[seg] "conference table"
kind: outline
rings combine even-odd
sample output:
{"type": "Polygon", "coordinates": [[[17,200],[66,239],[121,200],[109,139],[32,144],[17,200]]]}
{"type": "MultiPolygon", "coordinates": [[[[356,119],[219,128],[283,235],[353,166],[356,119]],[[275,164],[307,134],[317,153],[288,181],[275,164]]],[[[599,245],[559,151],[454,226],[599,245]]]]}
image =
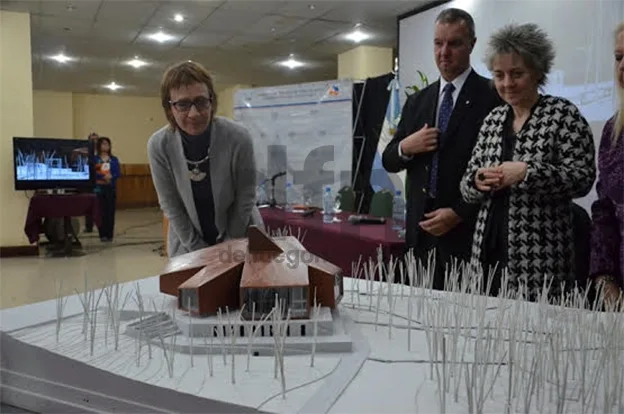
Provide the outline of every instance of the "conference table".
{"type": "Polygon", "coordinates": [[[392,227],[391,220],[386,220],[385,224],[352,224],[348,222],[348,218],[352,213],[341,212],[336,215],[336,221],[332,223],[323,223],[322,211],[316,211],[313,215],[305,217],[301,212],[287,212],[278,207],[265,207],[259,209],[267,231],[273,233],[280,230],[289,232],[292,236],[298,236],[306,250],[342,268],[344,276],[352,276],[352,266],[360,260],[362,264],[372,259],[377,263],[378,257],[378,249],[380,248],[385,262],[389,261],[391,257],[398,258],[403,255],[405,246],[404,241],[392,227]]]}

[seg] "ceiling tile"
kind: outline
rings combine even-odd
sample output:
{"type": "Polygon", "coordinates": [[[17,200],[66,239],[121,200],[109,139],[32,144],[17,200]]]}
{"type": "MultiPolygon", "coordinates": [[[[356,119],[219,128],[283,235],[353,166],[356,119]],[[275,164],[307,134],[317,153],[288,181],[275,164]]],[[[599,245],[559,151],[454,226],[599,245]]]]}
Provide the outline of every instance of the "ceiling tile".
{"type": "Polygon", "coordinates": [[[221,10],[236,11],[242,11],[260,13],[266,14],[273,12],[286,3],[286,0],[227,0],[220,8],[221,10]]]}
{"type": "Polygon", "coordinates": [[[237,46],[235,47],[241,46],[264,45],[271,43],[272,39],[271,37],[263,36],[233,36],[226,42],[225,42],[224,46],[237,46]]]}
{"type": "Polygon", "coordinates": [[[38,33],[49,36],[78,37],[86,37],[90,36],[90,31],[93,23],[87,19],[78,19],[38,15],[31,16],[31,32],[38,33]]]}
{"type": "Polygon", "coordinates": [[[243,32],[245,28],[250,26],[253,24],[263,16],[263,14],[242,11],[226,10],[220,8],[210,15],[195,31],[204,31],[228,33],[239,33],[243,32]]]}
{"type": "Polygon", "coordinates": [[[353,27],[351,24],[318,20],[313,20],[298,28],[287,36],[290,40],[294,39],[295,42],[302,41],[308,41],[315,42],[332,37],[338,34],[349,30],[353,27]]]}
{"type": "Polygon", "coordinates": [[[184,47],[195,48],[211,47],[218,46],[222,44],[227,42],[232,36],[231,34],[215,33],[203,32],[204,33],[196,32],[189,35],[183,39],[180,45],[184,47]]]}
{"type": "Polygon", "coordinates": [[[94,39],[105,39],[109,42],[130,43],[136,39],[140,32],[140,27],[129,22],[119,22],[115,25],[113,30],[108,22],[99,20],[94,23],[91,34],[94,39]]]}
{"type": "Polygon", "coordinates": [[[152,45],[153,49],[158,51],[167,50],[176,47],[187,35],[187,33],[168,30],[163,30],[159,27],[149,27],[149,26],[142,29],[138,34],[134,41],[134,43],[146,46],[152,45]],[[153,35],[162,31],[165,34],[171,37],[170,39],[162,42],[157,41],[150,38],[153,35]]]}
{"type": "Polygon", "coordinates": [[[129,1],[109,0],[103,0],[96,16],[96,21],[107,22],[112,28],[120,22],[131,22],[138,27],[145,25],[155,13],[161,4],[160,2],[153,0],[133,0],[129,1]]]}
{"type": "Polygon", "coordinates": [[[307,1],[299,0],[297,1],[290,1],[282,5],[274,11],[274,13],[286,16],[300,17],[309,19],[316,18],[325,14],[337,6],[342,2],[330,1],[307,1]]]}
{"type": "Polygon", "coordinates": [[[396,16],[421,4],[420,0],[399,1],[343,0],[242,1],[178,0],[163,1],[111,0],[46,0],[45,8],[39,0],[1,1],[1,9],[20,7],[31,12],[33,67],[34,88],[94,93],[111,93],[101,87],[112,79],[128,88],[115,92],[119,95],[132,94],[157,95],[163,72],[171,64],[190,59],[204,64],[215,76],[217,85],[242,84],[272,85],[332,79],[336,76],[337,55],[358,45],[341,38],[359,21],[363,22],[362,30],[374,33],[375,37],[363,44],[385,46],[394,44],[396,33],[396,16]],[[307,65],[304,69],[291,71],[275,64],[291,53],[307,65]],[[161,44],[146,38],[160,29],[175,36],[173,41],[161,44]],[[62,66],[48,57],[62,51],[79,59],[62,66]],[[136,55],[149,62],[148,66],[136,70],[124,63],[136,55]],[[177,11],[185,15],[186,20],[180,24],[170,20],[177,11]],[[68,1],[73,1],[77,7],[71,11],[67,10],[68,1]],[[314,3],[314,10],[307,6],[314,3]]]}
{"type": "Polygon", "coordinates": [[[244,33],[253,35],[258,34],[271,34],[274,36],[284,35],[291,32],[306,23],[308,20],[300,18],[275,15],[265,15],[244,30],[244,33]]]}
{"type": "Polygon", "coordinates": [[[38,0],[28,1],[21,0],[17,1],[13,0],[2,0],[0,3],[0,10],[3,10],[17,12],[28,12],[32,14],[40,13],[41,5],[42,2],[38,0]]]}
{"type": "Polygon", "coordinates": [[[418,7],[424,0],[385,0],[371,0],[369,1],[342,1],[340,5],[322,16],[323,19],[335,21],[342,21],[354,23],[363,23],[387,25],[396,25],[396,18],[400,13],[396,11],[401,7],[406,7],[411,5],[410,9],[418,7]]]}
{"type": "Polygon", "coordinates": [[[58,17],[93,20],[95,17],[102,2],[102,0],[89,0],[67,1],[49,0],[47,1],[41,1],[41,13],[45,15],[58,17]]]}
{"type": "Polygon", "coordinates": [[[149,26],[160,26],[173,29],[184,27],[188,27],[189,31],[200,25],[207,17],[217,9],[222,2],[218,1],[213,2],[209,1],[175,1],[162,4],[156,12],[151,18],[149,22],[149,26]],[[184,17],[184,21],[177,23],[174,19],[175,14],[180,14],[184,17]]]}

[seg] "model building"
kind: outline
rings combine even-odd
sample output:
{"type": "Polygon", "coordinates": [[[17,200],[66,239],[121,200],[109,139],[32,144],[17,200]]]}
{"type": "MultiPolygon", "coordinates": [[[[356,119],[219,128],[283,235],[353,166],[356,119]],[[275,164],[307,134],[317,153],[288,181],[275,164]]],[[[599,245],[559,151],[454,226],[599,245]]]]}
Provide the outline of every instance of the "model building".
{"type": "Polygon", "coordinates": [[[272,238],[257,226],[250,226],[247,239],[230,240],[211,247],[172,258],[160,278],[160,292],[178,297],[178,307],[195,315],[206,316],[214,314],[220,309],[240,309],[245,303],[243,317],[249,318],[254,310],[257,318],[270,312],[276,304],[276,299],[286,302],[285,311],[289,309],[291,318],[308,318],[310,310],[315,301],[325,307],[335,308],[343,296],[342,269],[307,251],[294,236],[272,238]]]}

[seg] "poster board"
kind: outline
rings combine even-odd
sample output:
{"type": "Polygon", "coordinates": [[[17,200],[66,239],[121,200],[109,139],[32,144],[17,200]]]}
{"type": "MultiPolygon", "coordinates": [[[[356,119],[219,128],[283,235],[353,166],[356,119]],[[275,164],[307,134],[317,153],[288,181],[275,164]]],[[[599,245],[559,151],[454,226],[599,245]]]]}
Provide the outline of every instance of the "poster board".
{"type": "Polygon", "coordinates": [[[270,198],[270,178],[281,172],[286,172],[285,176],[275,179],[275,197],[278,203],[284,203],[286,183],[291,181],[296,203],[308,202],[317,206],[322,206],[322,196],[325,186],[330,185],[335,196],[342,186],[351,185],[352,174],[353,126],[353,82],[349,80],[316,82],[290,85],[237,90],[234,97],[234,119],[247,127],[252,136],[259,184],[268,179],[267,192],[270,198]]]}

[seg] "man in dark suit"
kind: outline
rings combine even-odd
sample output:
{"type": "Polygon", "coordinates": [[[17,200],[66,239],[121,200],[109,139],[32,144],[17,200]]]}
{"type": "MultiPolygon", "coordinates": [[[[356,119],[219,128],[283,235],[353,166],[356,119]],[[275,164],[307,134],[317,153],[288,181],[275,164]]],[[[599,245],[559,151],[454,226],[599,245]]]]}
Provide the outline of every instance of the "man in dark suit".
{"type": "Polygon", "coordinates": [[[403,108],[401,119],[395,135],[383,153],[383,166],[389,172],[395,173],[405,169],[409,183],[407,192],[406,243],[408,249],[412,249],[417,259],[426,260],[430,251],[436,249],[436,267],[433,285],[435,289],[444,289],[445,268],[452,265],[453,258],[463,261],[469,260],[478,205],[465,204],[460,193],[459,184],[473,150],[482,122],[488,113],[501,102],[490,81],[480,76],[470,66],[470,56],[476,42],[474,22],[470,14],[462,10],[450,8],[441,12],[436,19],[434,41],[435,61],[440,73],[440,79],[427,87],[409,97],[403,108]]]}

